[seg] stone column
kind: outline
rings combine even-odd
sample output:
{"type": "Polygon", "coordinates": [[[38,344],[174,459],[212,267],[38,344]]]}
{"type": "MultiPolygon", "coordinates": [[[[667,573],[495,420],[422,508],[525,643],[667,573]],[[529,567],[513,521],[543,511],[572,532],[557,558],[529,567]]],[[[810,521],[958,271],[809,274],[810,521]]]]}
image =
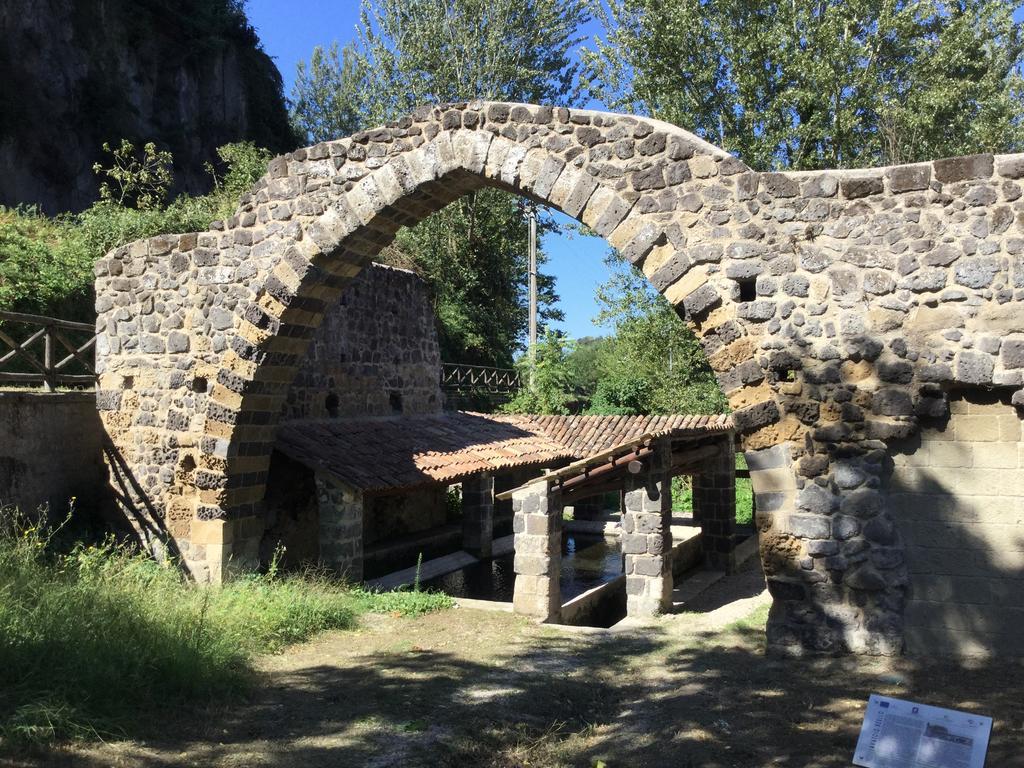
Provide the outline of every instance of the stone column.
{"type": "Polygon", "coordinates": [[[562,515],[561,494],[545,481],[538,481],[518,490],[513,495],[514,525],[514,568],[516,575],[513,604],[514,612],[553,622],[559,621],[561,609],[560,587],[562,515]]]}
{"type": "Polygon", "coordinates": [[[462,483],[463,549],[474,556],[482,559],[491,557],[493,536],[494,488],[494,477],[489,473],[483,473],[466,479],[462,483]]]}
{"type": "Polygon", "coordinates": [[[655,443],[655,454],[646,460],[644,468],[640,473],[627,475],[625,481],[622,543],[627,595],[627,615],[631,617],[652,616],[670,610],[673,583],[671,561],[672,542],[671,529],[671,478],[669,472],[671,460],[670,441],[662,440],[655,443]]]}
{"type": "Polygon", "coordinates": [[[705,566],[710,569],[731,572],[735,569],[734,541],[735,517],[735,448],[732,434],[722,437],[720,453],[708,459],[700,471],[694,475],[692,496],[694,520],[701,526],[701,539],[705,566]]]}
{"type": "Polygon", "coordinates": [[[324,565],[351,582],[361,582],[363,577],[363,531],[364,497],[362,492],[318,476],[316,480],[319,518],[320,548],[320,559],[324,565]]]}

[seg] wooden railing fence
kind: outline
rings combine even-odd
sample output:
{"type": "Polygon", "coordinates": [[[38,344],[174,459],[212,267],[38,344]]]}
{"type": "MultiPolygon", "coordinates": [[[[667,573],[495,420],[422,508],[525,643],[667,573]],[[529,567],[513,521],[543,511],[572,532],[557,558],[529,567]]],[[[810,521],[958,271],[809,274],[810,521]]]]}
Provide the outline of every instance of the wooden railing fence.
{"type": "Polygon", "coordinates": [[[0,311],[0,383],[40,385],[47,391],[52,391],[59,387],[92,386],[96,378],[94,356],[96,337],[93,325],[28,314],[0,311]]]}

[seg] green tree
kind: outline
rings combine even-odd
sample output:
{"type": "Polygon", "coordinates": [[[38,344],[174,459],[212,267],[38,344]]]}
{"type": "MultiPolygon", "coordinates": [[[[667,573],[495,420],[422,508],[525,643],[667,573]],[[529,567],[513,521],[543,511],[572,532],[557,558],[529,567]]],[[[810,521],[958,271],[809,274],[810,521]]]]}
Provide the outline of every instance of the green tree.
{"type": "MultiPolygon", "coordinates": [[[[500,3],[477,0],[365,0],[356,42],[345,48],[315,49],[308,65],[300,64],[293,97],[293,123],[312,141],[343,137],[359,129],[393,120],[424,104],[482,99],[558,103],[573,101],[578,73],[572,52],[580,41],[576,31],[587,17],[585,0],[510,0],[500,3]]],[[[526,261],[528,229],[521,199],[497,189],[484,189],[461,199],[412,228],[404,229],[378,259],[390,264],[413,269],[426,279],[434,296],[444,358],[454,362],[510,366],[527,326],[526,261]]],[[[552,279],[541,274],[539,303],[542,320],[559,319],[552,279]]],[[[552,218],[541,216],[541,233],[555,229],[552,218]]]]}
{"type": "Polygon", "coordinates": [[[523,354],[518,363],[522,380],[531,384],[522,388],[511,401],[502,406],[501,410],[508,413],[565,414],[569,412],[568,406],[574,399],[574,384],[569,363],[574,344],[561,332],[549,330],[538,341],[532,375],[529,356],[523,354]]]}
{"type": "Polygon", "coordinates": [[[693,332],[678,316],[667,300],[653,290],[644,275],[613,252],[605,259],[612,272],[610,278],[598,288],[596,297],[600,310],[597,320],[613,331],[612,339],[598,364],[601,374],[591,402],[591,413],[716,413],[725,411],[727,404],[701,347],[693,332]]]}
{"type": "Polygon", "coordinates": [[[608,336],[592,337],[587,336],[579,339],[567,361],[575,392],[580,399],[588,400],[593,396],[602,375],[601,365],[614,343],[614,339],[608,336]]]}
{"type": "Polygon", "coordinates": [[[649,115],[680,125],[735,153],[755,169],[843,167],[898,163],[982,151],[1008,151],[1020,148],[1024,140],[1021,67],[1022,27],[1012,20],[1017,3],[998,0],[793,0],[785,3],[755,0],[610,0],[602,14],[607,40],[584,54],[589,93],[614,108],[649,115]]]}
{"type": "Polygon", "coordinates": [[[336,41],[325,51],[320,45],[314,48],[308,65],[303,60],[298,63],[295,83],[292,96],[292,118],[295,131],[310,141],[318,143],[353,134],[365,126],[367,118],[369,86],[364,65],[366,60],[358,56],[356,47],[350,44],[340,49],[336,41]]]}

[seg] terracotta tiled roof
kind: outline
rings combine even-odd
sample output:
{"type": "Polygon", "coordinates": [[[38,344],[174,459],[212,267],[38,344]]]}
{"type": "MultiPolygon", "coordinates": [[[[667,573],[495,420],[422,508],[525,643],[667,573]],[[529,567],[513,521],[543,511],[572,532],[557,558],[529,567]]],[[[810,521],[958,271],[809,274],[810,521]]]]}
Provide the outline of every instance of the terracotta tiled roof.
{"type": "Polygon", "coordinates": [[[545,435],[570,451],[575,459],[580,459],[607,450],[645,435],[660,436],[671,434],[678,437],[727,432],[733,428],[731,417],[724,415],[686,415],[618,416],[577,415],[570,416],[518,415],[496,415],[486,417],[518,426],[526,430],[545,435]]]}
{"type": "Polygon", "coordinates": [[[286,422],[279,428],[276,447],[285,454],[315,470],[325,472],[354,487],[367,491],[406,489],[428,484],[457,482],[476,473],[532,466],[545,467],[591,456],[645,435],[682,437],[725,432],[733,427],[728,416],[555,416],[478,414],[465,412],[446,412],[435,414],[400,417],[286,422]]]}
{"type": "Polygon", "coordinates": [[[276,447],[287,455],[315,470],[323,471],[354,487],[369,491],[411,488],[432,483],[452,483],[483,471],[532,466],[541,467],[573,458],[567,449],[541,432],[487,415],[458,412],[390,418],[286,422],[279,427],[276,447]]]}

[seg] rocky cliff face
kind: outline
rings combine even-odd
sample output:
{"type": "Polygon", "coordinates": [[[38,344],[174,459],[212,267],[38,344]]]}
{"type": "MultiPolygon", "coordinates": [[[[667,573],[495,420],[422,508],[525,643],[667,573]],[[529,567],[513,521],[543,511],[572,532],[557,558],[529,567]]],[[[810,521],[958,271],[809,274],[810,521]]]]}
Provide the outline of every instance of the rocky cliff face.
{"type": "Polygon", "coordinates": [[[47,213],[81,210],[96,199],[98,183],[90,167],[101,158],[101,145],[127,138],[139,144],[151,140],[174,153],[178,191],[203,192],[210,184],[203,163],[215,160],[216,146],[248,138],[277,152],[289,150],[292,140],[282,95],[281,76],[247,23],[238,0],[7,0],[0,5],[0,205],[37,204],[47,213]]]}

